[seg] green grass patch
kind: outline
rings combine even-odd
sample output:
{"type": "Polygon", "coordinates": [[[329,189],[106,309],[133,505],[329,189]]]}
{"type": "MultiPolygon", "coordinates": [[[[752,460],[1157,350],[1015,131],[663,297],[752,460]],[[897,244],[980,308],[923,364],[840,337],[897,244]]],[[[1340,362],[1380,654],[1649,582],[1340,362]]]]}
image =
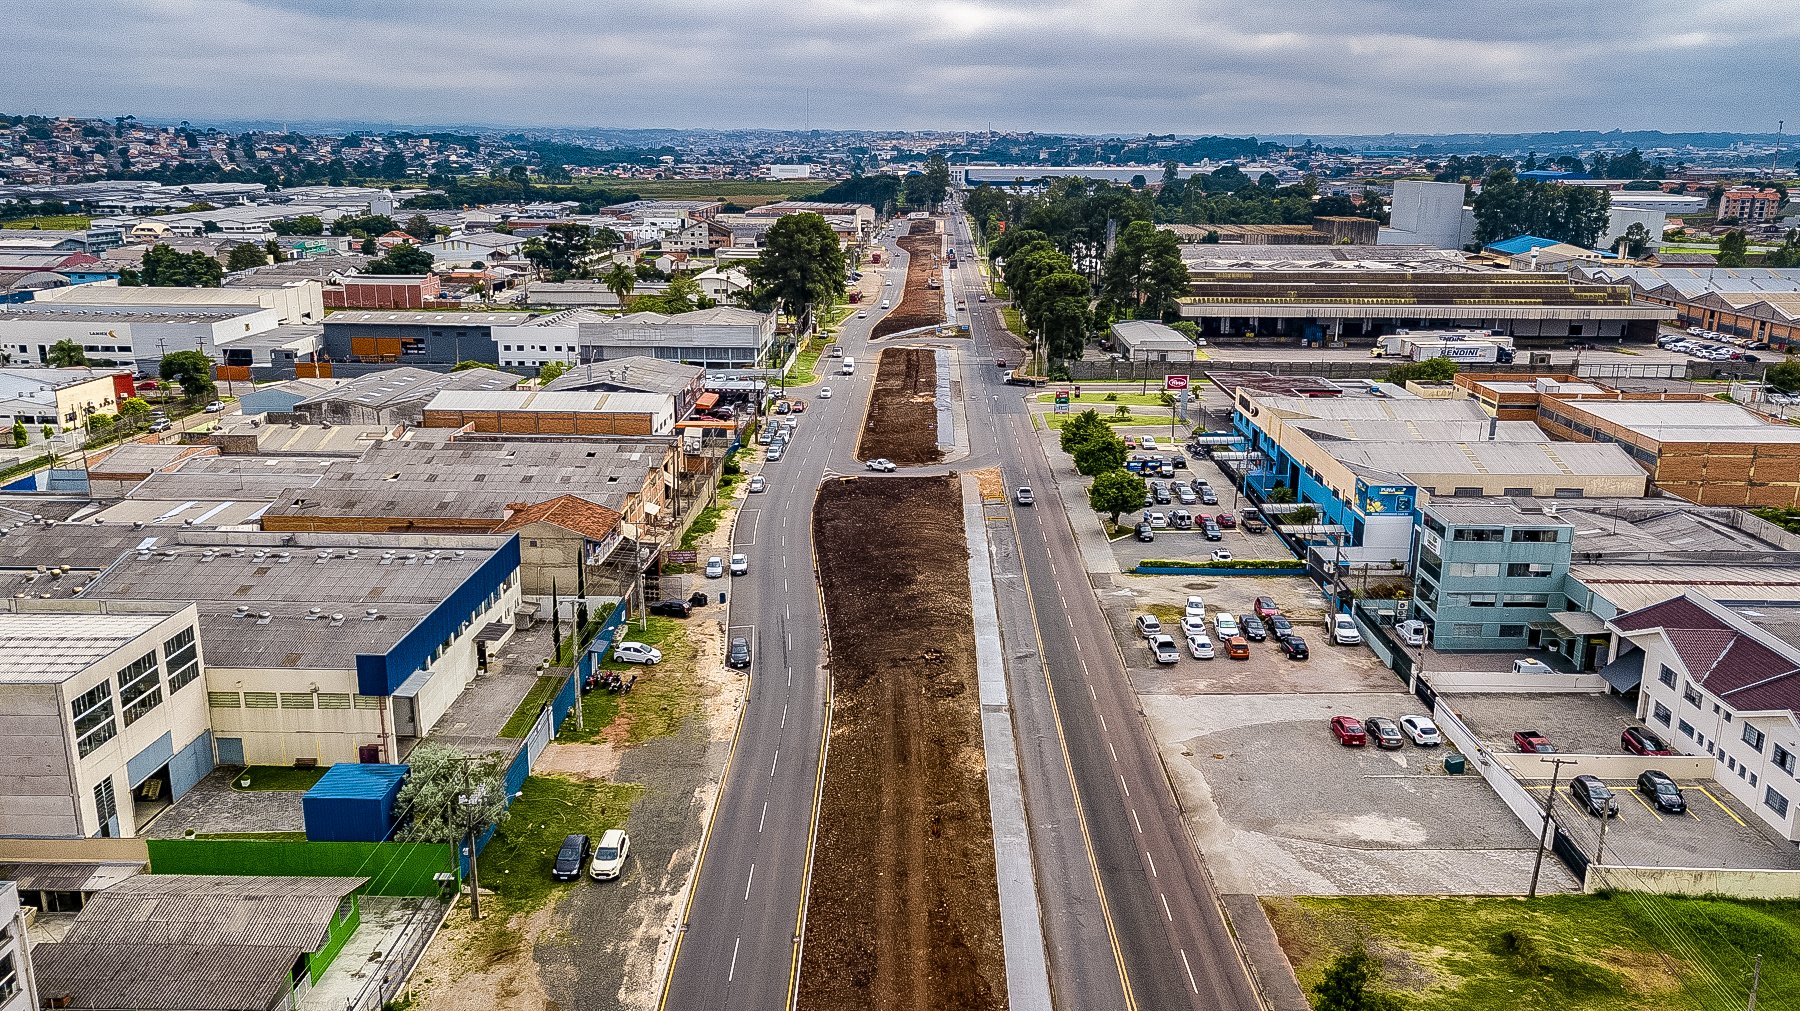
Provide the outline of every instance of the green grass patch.
{"type": "Polygon", "coordinates": [[[648,199],[721,199],[748,207],[790,199],[804,199],[818,194],[832,184],[826,180],[619,180],[618,187],[636,192],[640,197],[648,199]]]}
{"type": "Polygon", "coordinates": [[[1310,992],[1334,958],[1360,939],[1383,964],[1383,984],[1403,1008],[1437,1011],[1504,1011],[1540,1007],[1582,1011],[1651,1008],[1685,1011],[1744,1006],[1754,955],[1764,954],[1759,1007],[1800,1007],[1800,959],[1768,953],[1800,951],[1800,902],[1753,902],[1623,893],[1586,896],[1553,896],[1536,899],[1375,897],[1272,899],[1264,903],[1303,987],[1310,992]]]}
{"type": "Polygon", "coordinates": [[[720,501],[704,509],[698,514],[683,535],[680,545],[682,550],[692,550],[698,539],[716,531],[728,505],[725,501],[720,501]]]}
{"type": "MultiPolygon", "coordinates": [[[[506,738],[522,738],[529,732],[544,705],[554,697],[566,679],[559,675],[541,675],[500,731],[500,736],[506,738]]],[[[571,645],[565,641],[565,646],[571,645]]]]}
{"type": "Polygon", "coordinates": [[[1009,292],[1007,286],[1003,281],[996,277],[990,280],[991,293],[993,297],[1004,300],[1009,298],[1009,292]]]}
{"type": "Polygon", "coordinates": [[[635,672],[637,679],[632,691],[618,695],[603,691],[588,692],[582,697],[583,727],[578,731],[573,720],[565,722],[558,740],[570,743],[592,742],[604,736],[628,745],[673,733],[684,719],[699,712],[700,707],[696,684],[697,649],[689,638],[687,621],[651,615],[645,628],[639,620],[627,624],[623,639],[651,644],[663,652],[663,662],[651,667],[603,661],[599,669],[635,672]]]}
{"type": "Polygon", "coordinates": [[[1184,605],[1164,604],[1147,604],[1142,610],[1155,616],[1165,627],[1165,631],[1173,627],[1178,627],[1185,612],[1184,605]]]}
{"type": "MultiPolygon", "coordinates": [[[[1100,420],[1107,425],[1147,427],[1161,425],[1167,426],[1168,418],[1154,415],[1134,414],[1122,416],[1108,412],[1100,413],[1100,420]]],[[[1072,412],[1068,414],[1051,414],[1046,421],[1053,430],[1059,430],[1080,412],[1072,412]]]]}
{"type": "Polygon", "coordinates": [[[251,766],[234,776],[232,783],[234,789],[256,791],[306,792],[328,771],[328,766],[308,769],[279,766],[251,766]],[[247,788],[240,785],[247,775],[251,781],[247,788]]]}
{"type": "MultiPolygon", "coordinates": [[[[1071,403],[1094,409],[1104,415],[1118,405],[1152,407],[1166,411],[1172,409],[1161,401],[1160,394],[1097,392],[1085,390],[1080,396],[1070,396],[1071,403]]],[[[1037,395],[1039,403],[1054,403],[1056,394],[1052,392],[1037,395]]]]}
{"type": "MultiPolygon", "coordinates": [[[[605,830],[623,825],[642,787],[636,784],[620,784],[545,775],[527,777],[522,793],[512,804],[509,817],[483,851],[478,868],[481,886],[496,893],[506,914],[526,913],[539,907],[556,893],[579,884],[553,881],[551,873],[558,848],[567,835],[579,832],[595,837],[605,830]]],[[[488,930],[501,933],[503,917],[494,917],[488,930]]]]}
{"type": "Polygon", "coordinates": [[[30,230],[34,228],[49,231],[68,231],[85,230],[91,226],[91,218],[84,215],[41,215],[14,219],[0,223],[0,228],[30,230]]]}
{"type": "Polygon", "coordinates": [[[794,364],[786,373],[786,385],[792,387],[798,386],[802,387],[811,385],[819,381],[817,373],[817,363],[824,350],[826,342],[816,338],[807,342],[797,356],[794,364]]]}
{"type": "Polygon", "coordinates": [[[52,454],[47,454],[26,460],[0,470],[0,482],[27,474],[52,465],[56,462],[57,457],[52,454]]]}
{"type": "Polygon", "coordinates": [[[1025,330],[1019,310],[1015,306],[1008,305],[1000,307],[1000,315],[1004,325],[1015,336],[1023,336],[1025,330]]]}
{"type": "Polygon", "coordinates": [[[304,831],[277,831],[275,832],[233,832],[197,833],[193,838],[205,840],[227,840],[290,843],[298,842],[303,843],[308,841],[304,831]]]}

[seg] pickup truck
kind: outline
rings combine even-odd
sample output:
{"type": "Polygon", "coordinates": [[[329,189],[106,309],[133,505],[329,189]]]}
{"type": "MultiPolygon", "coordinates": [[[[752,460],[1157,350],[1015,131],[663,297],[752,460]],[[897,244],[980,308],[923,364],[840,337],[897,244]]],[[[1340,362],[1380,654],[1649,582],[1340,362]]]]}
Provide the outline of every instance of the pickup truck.
{"type": "Polygon", "coordinates": [[[1515,745],[1520,752],[1526,753],[1547,754],[1554,753],[1556,749],[1541,732],[1534,730],[1519,730],[1514,733],[1513,737],[1515,745]]]}
{"type": "Polygon", "coordinates": [[[1048,376],[1034,376],[1025,373],[1023,367],[1009,371],[1005,384],[1037,387],[1046,385],[1048,381],[1048,376]]]}
{"type": "Polygon", "coordinates": [[[1254,511],[1246,510],[1241,517],[1239,523],[1241,529],[1247,533],[1260,534],[1267,531],[1267,525],[1254,511]]]}

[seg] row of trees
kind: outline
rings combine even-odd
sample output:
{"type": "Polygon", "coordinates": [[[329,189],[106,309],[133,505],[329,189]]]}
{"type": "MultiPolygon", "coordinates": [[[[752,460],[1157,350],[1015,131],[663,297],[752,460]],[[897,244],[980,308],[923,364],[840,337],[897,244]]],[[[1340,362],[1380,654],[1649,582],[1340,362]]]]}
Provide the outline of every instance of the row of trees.
{"type": "Polygon", "coordinates": [[[1477,243],[1484,244],[1520,235],[1534,235],[1585,248],[1592,248],[1607,228],[1610,197],[1606,191],[1592,187],[1582,187],[1520,179],[1509,167],[1501,166],[1488,175],[1474,202],[1477,243]]]}
{"type": "Polygon", "coordinates": [[[1124,469],[1127,452],[1124,443],[1096,411],[1088,409],[1070,418],[1060,433],[1061,448],[1072,456],[1078,473],[1093,479],[1089,489],[1089,504],[1095,511],[1107,514],[1115,526],[1124,512],[1140,509],[1147,489],[1142,478],[1124,469]]]}
{"type": "Polygon", "coordinates": [[[1057,248],[1044,233],[1029,229],[1011,232],[995,245],[994,255],[1003,261],[1002,276],[1034,347],[1041,339],[1052,359],[1079,358],[1093,320],[1090,304],[1093,289],[1087,277],[1076,271],[1068,255],[1057,248]]]}

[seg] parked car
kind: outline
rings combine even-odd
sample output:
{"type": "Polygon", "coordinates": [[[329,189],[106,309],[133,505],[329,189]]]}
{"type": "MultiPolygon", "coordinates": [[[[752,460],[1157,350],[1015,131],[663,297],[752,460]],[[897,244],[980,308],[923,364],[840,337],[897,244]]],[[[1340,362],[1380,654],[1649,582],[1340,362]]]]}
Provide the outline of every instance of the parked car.
{"type": "Polygon", "coordinates": [[[1210,541],[1217,541],[1222,540],[1222,533],[1216,522],[1210,517],[1203,517],[1201,522],[1203,526],[1203,533],[1206,539],[1210,541]]]}
{"type": "Polygon", "coordinates": [[[1395,749],[1403,747],[1404,740],[1397,724],[1390,717],[1374,716],[1364,720],[1364,728],[1370,739],[1378,748],[1395,749]]]}
{"type": "Polygon", "coordinates": [[[751,477],[749,481],[748,488],[748,493],[761,493],[766,491],[767,483],[763,475],[758,474],[751,477]]]}
{"type": "Polygon", "coordinates": [[[1259,596],[1253,601],[1252,610],[1257,617],[1265,619],[1271,618],[1281,613],[1279,608],[1270,596],[1259,596]]]}
{"type": "Polygon", "coordinates": [[[1204,487],[1199,492],[1202,505],[1214,506],[1218,504],[1218,499],[1215,492],[1209,487],[1204,487]]]}
{"type": "Polygon", "coordinates": [[[1232,554],[1229,550],[1220,548],[1213,550],[1210,557],[1212,562],[1229,562],[1233,560],[1232,554]]]}
{"type": "Polygon", "coordinates": [[[1551,754],[1557,750],[1540,731],[1534,730],[1520,730],[1514,732],[1513,737],[1515,746],[1521,753],[1551,754]]]}
{"type": "Polygon", "coordinates": [[[219,413],[225,411],[225,405],[222,401],[214,400],[208,403],[204,409],[204,413],[219,413]]]}
{"type": "Polygon", "coordinates": [[[1218,637],[1222,640],[1238,635],[1240,631],[1235,616],[1227,612],[1221,611],[1213,616],[1214,630],[1218,637]]]}
{"type": "Polygon", "coordinates": [[[1426,627],[1423,621],[1415,619],[1411,619],[1401,622],[1394,626],[1395,633],[1407,646],[1424,646],[1426,638],[1426,627]]]}
{"type": "Polygon", "coordinates": [[[710,579],[717,578],[723,578],[725,573],[724,560],[719,556],[710,556],[705,564],[704,573],[705,577],[710,579]]]}
{"type": "Polygon", "coordinates": [[[1200,636],[1204,637],[1210,634],[1207,624],[1203,616],[1184,614],[1180,621],[1181,634],[1186,637],[1200,636]]]}
{"type": "Polygon", "coordinates": [[[727,664],[734,669],[748,669],[751,664],[751,649],[748,637],[739,636],[731,638],[728,649],[727,664]]]}
{"type": "Polygon", "coordinates": [[[747,555],[742,553],[738,553],[731,556],[729,564],[729,572],[732,577],[747,575],[748,567],[747,555]]]}
{"type": "Polygon", "coordinates": [[[1226,512],[1221,512],[1214,517],[1215,522],[1223,529],[1235,529],[1237,525],[1237,519],[1232,513],[1226,512]]]}
{"type": "Polygon", "coordinates": [[[1400,723],[1402,733],[1413,741],[1415,745],[1424,747],[1435,746],[1442,743],[1442,736],[1432,720],[1421,715],[1406,715],[1401,718],[1400,723]]]}
{"type": "Polygon", "coordinates": [[[1180,652],[1173,637],[1166,635],[1160,635],[1150,642],[1154,661],[1160,664],[1173,664],[1179,662],[1180,652]]]}
{"type": "Polygon", "coordinates": [[[1211,639],[1203,635],[1188,635],[1186,640],[1190,655],[1197,660],[1210,660],[1215,658],[1216,654],[1214,645],[1211,639]]]}
{"type": "Polygon", "coordinates": [[[1027,486],[1020,486],[1015,490],[1014,497],[1015,503],[1020,506],[1032,506],[1034,503],[1034,495],[1032,489],[1027,486]]]}
{"type": "Polygon", "coordinates": [[[1292,623],[1285,615],[1277,613],[1266,617],[1271,633],[1278,639],[1284,639],[1296,636],[1292,623]]]}
{"type": "Polygon", "coordinates": [[[1163,511],[1151,511],[1145,515],[1147,521],[1153,529],[1166,529],[1170,523],[1167,516],[1163,511]]]}
{"type": "Polygon", "coordinates": [[[1196,617],[1204,620],[1206,615],[1205,605],[1202,596],[1195,594],[1186,596],[1184,607],[1184,616],[1196,617]]]}
{"type": "Polygon", "coordinates": [[[1267,629],[1263,622],[1253,614],[1239,615],[1240,632],[1244,637],[1253,642],[1262,642],[1267,640],[1267,629]]]}
{"type": "Polygon", "coordinates": [[[871,471],[891,473],[897,470],[897,465],[885,458],[878,458],[867,461],[866,468],[871,471]]]}
{"type": "Polygon", "coordinates": [[[791,412],[792,406],[788,401],[782,400],[775,403],[774,413],[779,416],[783,416],[787,415],[791,412]]]}
{"type": "Polygon", "coordinates": [[[1171,512],[1170,517],[1170,524],[1172,528],[1180,530],[1191,530],[1194,524],[1193,515],[1184,509],[1178,509],[1171,512]]]}
{"type": "Polygon", "coordinates": [[[619,829],[609,829],[603,833],[598,844],[594,848],[590,868],[590,876],[596,880],[610,880],[620,877],[630,852],[630,840],[628,834],[619,829]]]}
{"type": "Polygon", "coordinates": [[[1334,614],[1328,621],[1328,627],[1331,633],[1332,641],[1338,645],[1357,645],[1362,643],[1360,632],[1353,619],[1348,614],[1334,614]]]}
{"type": "Polygon", "coordinates": [[[1569,792],[1576,804],[1592,816],[1603,817],[1616,817],[1619,811],[1615,795],[1607,785],[1597,777],[1589,774],[1576,775],[1569,785],[1569,792]]]}
{"type": "Polygon", "coordinates": [[[1513,674],[1531,674],[1535,675],[1555,673],[1549,665],[1534,659],[1522,659],[1513,661],[1512,670],[1513,674]]]}
{"type": "Polygon", "coordinates": [[[149,432],[153,433],[160,433],[168,431],[172,429],[172,423],[166,419],[162,419],[154,422],[149,428],[149,432]]]}
{"type": "Polygon", "coordinates": [[[1235,660],[1250,660],[1251,652],[1248,642],[1240,634],[1225,640],[1226,652],[1229,658],[1235,660]]]}
{"type": "Polygon", "coordinates": [[[1368,743],[1367,735],[1361,722],[1355,717],[1340,715],[1331,717],[1330,730],[1342,746],[1361,747],[1368,743]]]}
{"type": "Polygon", "coordinates": [[[1174,490],[1176,499],[1182,506],[1193,506],[1198,504],[1198,496],[1188,487],[1181,485],[1177,485],[1174,490]]]}
{"type": "Polygon", "coordinates": [[[783,443],[780,440],[771,445],[766,455],[766,460],[771,463],[777,462],[783,457],[784,453],[783,443]]]}
{"type": "Polygon", "coordinates": [[[1642,756],[1665,756],[1674,754],[1665,741],[1652,732],[1644,728],[1633,727],[1621,732],[1621,747],[1625,751],[1642,756]]]}
{"type": "Polygon", "coordinates": [[[1309,658],[1310,654],[1308,646],[1302,637],[1290,633],[1286,636],[1278,638],[1278,642],[1284,654],[1291,660],[1305,660],[1309,658]]]}
{"type": "Polygon", "coordinates": [[[1155,539],[1154,529],[1147,523],[1139,523],[1136,528],[1135,533],[1136,539],[1140,542],[1153,542],[1155,539]]]}
{"type": "Polygon", "coordinates": [[[552,876],[555,880],[569,881],[579,878],[587,864],[591,849],[589,836],[580,833],[567,836],[558,851],[553,865],[552,876]]]}
{"type": "Polygon", "coordinates": [[[654,665],[661,663],[662,657],[660,650],[647,644],[631,641],[619,642],[614,648],[612,658],[615,662],[654,665]]]}
{"type": "Polygon", "coordinates": [[[649,614],[677,618],[686,618],[691,615],[692,609],[686,601],[677,599],[657,601],[649,606],[649,614]]]}
{"type": "Polygon", "coordinates": [[[1139,614],[1136,619],[1136,626],[1139,634],[1147,640],[1152,640],[1157,636],[1164,633],[1160,621],[1156,616],[1149,614],[1139,614]]]}
{"type": "Polygon", "coordinates": [[[769,428],[765,427],[758,431],[755,441],[759,445],[767,446],[771,444],[773,438],[773,434],[769,428]]]}
{"type": "Polygon", "coordinates": [[[1644,771],[1638,776],[1636,784],[1637,790],[1651,800],[1658,809],[1670,813],[1680,814],[1686,811],[1685,800],[1681,790],[1672,777],[1661,771],[1652,769],[1644,771]]]}

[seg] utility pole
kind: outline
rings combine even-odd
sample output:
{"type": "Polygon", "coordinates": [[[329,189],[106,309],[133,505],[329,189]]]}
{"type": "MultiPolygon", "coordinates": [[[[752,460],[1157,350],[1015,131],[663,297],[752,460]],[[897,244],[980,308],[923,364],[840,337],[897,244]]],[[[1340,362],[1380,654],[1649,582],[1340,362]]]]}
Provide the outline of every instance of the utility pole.
{"type": "Polygon", "coordinates": [[[471,916],[472,921],[479,921],[481,917],[479,901],[478,863],[474,832],[475,828],[469,794],[468,767],[471,757],[465,756],[461,759],[462,783],[458,800],[463,812],[464,837],[469,859],[469,869],[471,916]]]}
{"type": "Polygon", "coordinates": [[[1604,851],[1604,847],[1608,825],[1613,819],[1605,813],[1603,808],[1600,831],[1592,864],[1597,866],[1603,863],[1602,859],[1604,851]]]}
{"type": "Polygon", "coordinates": [[[1762,959],[1760,952],[1755,958],[1753,970],[1753,978],[1747,1005],[1746,1011],[1755,1011],[1760,981],[1760,971],[1762,959]]]}
{"type": "Polygon", "coordinates": [[[1539,759],[1554,765],[1552,783],[1543,810],[1543,818],[1539,841],[1527,898],[1535,898],[1552,821],[1552,811],[1560,776],[1561,767],[1566,764],[1570,765],[1577,764],[1576,759],[1559,758],[1539,759]]]}

